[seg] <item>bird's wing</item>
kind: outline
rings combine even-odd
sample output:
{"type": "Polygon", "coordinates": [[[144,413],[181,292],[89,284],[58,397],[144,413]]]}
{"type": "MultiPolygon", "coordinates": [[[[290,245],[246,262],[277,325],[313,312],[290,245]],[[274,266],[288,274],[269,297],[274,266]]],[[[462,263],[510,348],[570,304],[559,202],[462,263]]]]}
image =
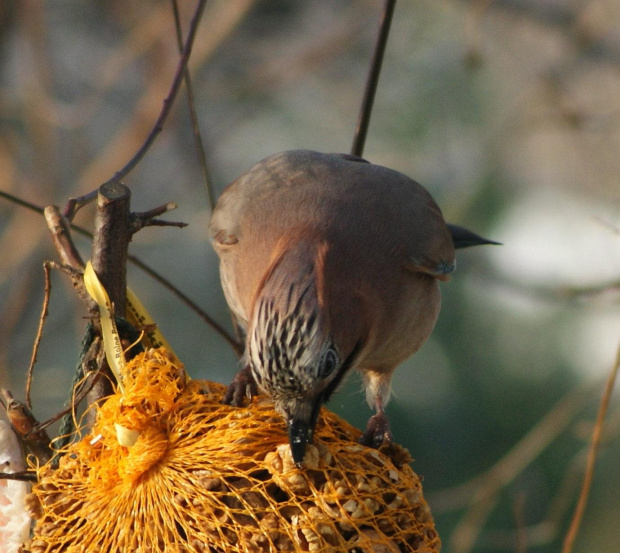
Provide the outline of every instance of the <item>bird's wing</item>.
{"type": "Polygon", "coordinates": [[[209,227],[211,237],[218,253],[232,249],[252,255],[259,249],[266,252],[275,246],[284,232],[296,227],[310,227],[321,233],[346,233],[350,242],[368,250],[368,255],[376,255],[386,250],[395,255],[406,271],[427,273],[443,280],[454,268],[454,245],[440,209],[426,190],[415,181],[398,172],[346,154],[325,154],[303,150],[297,150],[275,154],[261,161],[229,186],[220,197],[209,227]]]}
{"type": "Polygon", "coordinates": [[[360,204],[351,217],[358,218],[367,218],[366,225],[373,229],[375,239],[380,241],[381,247],[392,249],[396,254],[403,268],[410,272],[423,272],[436,277],[441,280],[447,280],[448,276],[455,268],[454,245],[450,231],[447,227],[440,209],[426,189],[408,177],[396,171],[345,154],[338,157],[348,165],[351,184],[350,194],[360,196],[360,204]]]}
{"type": "Polygon", "coordinates": [[[289,152],[283,152],[268,157],[259,162],[228,186],[220,196],[209,225],[209,232],[215,246],[223,248],[234,245],[239,241],[252,243],[259,240],[263,242],[270,239],[273,234],[276,241],[282,229],[298,222],[303,213],[298,213],[303,201],[298,198],[301,188],[295,184],[301,180],[306,181],[312,178],[312,163],[310,159],[303,169],[298,166],[304,164],[289,152]]]}
{"type": "Polygon", "coordinates": [[[276,154],[259,162],[227,187],[219,199],[209,224],[209,235],[221,261],[220,270],[223,288],[229,304],[234,303],[233,310],[240,320],[247,321],[250,316],[254,297],[263,277],[269,269],[284,234],[300,221],[299,202],[290,181],[296,177],[284,154],[276,154]]]}

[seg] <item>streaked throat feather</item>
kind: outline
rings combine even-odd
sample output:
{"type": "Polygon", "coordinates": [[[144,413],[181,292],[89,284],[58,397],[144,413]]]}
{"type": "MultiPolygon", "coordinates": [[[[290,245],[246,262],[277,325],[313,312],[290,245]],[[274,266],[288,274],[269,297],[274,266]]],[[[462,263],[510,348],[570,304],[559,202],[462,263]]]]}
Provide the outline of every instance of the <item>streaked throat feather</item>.
{"type": "Polygon", "coordinates": [[[279,310],[273,297],[261,296],[254,321],[249,343],[250,365],[256,381],[270,396],[292,396],[302,394],[304,390],[314,386],[316,377],[316,361],[324,347],[326,337],[322,331],[320,315],[313,283],[307,281],[293,290],[293,286],[289,287],[286,301],[278,304],[283,310],[279,310]]]}

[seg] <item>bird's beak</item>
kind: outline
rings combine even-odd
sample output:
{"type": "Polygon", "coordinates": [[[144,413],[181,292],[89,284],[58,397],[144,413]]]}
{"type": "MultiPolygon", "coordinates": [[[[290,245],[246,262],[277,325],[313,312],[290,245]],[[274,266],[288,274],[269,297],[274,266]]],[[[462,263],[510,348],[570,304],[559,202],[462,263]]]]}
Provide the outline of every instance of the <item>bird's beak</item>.
{"type": "Polygon", "coordinates": [[[297,467],[301,468],[305,454],[307,444],[312,442],[313,433],[315,428],[321,406],[323,402],[322,395],[315,400],[313,405],[311,414],[309,419],[292,417],[287,419],[288,433],[292,456],[297,467]]]}
{"type": "Polygon", "coordinates": [[[312,431],[308,423],[302,420],[291,420],[288,425],[289,440],[293,459],[298,468],[301,468],[307,444],[312,441],[312,431]]]}

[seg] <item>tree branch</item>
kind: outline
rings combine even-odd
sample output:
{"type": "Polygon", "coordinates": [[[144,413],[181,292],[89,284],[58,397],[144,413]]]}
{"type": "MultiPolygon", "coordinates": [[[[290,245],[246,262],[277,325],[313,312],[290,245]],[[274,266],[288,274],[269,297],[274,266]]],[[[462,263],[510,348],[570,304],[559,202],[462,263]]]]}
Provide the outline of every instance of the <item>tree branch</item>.
{"type": "Polygon", "coordinates": [[[396,0],[386,0],[382,17],[380,21],[379,28],[365,90],[353,143],[351,150],[351,154],[360,157],[362,157],[377,87],[393,14],[395,8],[396,0]]]}
{"type": "MultiPolygon", "coordinates": [[[[193,88],[189,70],[186,65],[184,72],[185,87],[196,149],[202,172],[208,199],[211,211],[213,211],[216,203],[214,190],[207,163],[204,145],[195,108],[193,88]]],[[[172,0],[173,9],[178,45],[181,55],[183,51],[183,41],[181,25],[177,0],[172,0]]]]}
{"type": "MultiPolygon", "coordinates": [[[[198,26],[206,4],[206,0],[199,0],[197,7],[191,21],[188,34],[175,74],[170,90],[164,101],[159,115],[151,131],[139,149],[123,168],[118,171],[101,186],[117,183],[133,170],[142,159],[162,130],[184,78],[186,69],[191,53],[198,26]]],[[[70,199],[64,211],[64,215],[71,222],[77,211],[83,206],[94,200],[97,195],[98,191],[95,190],[81,197],[70,199]]]]}

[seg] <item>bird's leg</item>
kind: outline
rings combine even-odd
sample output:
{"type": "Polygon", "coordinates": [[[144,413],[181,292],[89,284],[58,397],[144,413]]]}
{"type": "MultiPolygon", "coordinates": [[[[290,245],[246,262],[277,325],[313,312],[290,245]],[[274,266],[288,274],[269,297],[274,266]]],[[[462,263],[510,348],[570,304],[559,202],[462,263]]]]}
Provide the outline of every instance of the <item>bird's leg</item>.
{"type": "Polygon", "coordinates": [[[238,407],[242,406],[243,402],[245,398],[251,398],[258,393],[258,389],[249,365],[247,365],[237,373],[231,383],[228,387],[222,399],[222,403],[238,407]]]}
{"type": "Polygon", "coordinates": [[[384,443],[393,443],[393,438],[388,418],[383,408],[383,402],[379,395],[375,400],[375,404],[377,413],[370,418],[365,431],[359,439],[359,443],[368,447],[379,449],[384,443]]]}

